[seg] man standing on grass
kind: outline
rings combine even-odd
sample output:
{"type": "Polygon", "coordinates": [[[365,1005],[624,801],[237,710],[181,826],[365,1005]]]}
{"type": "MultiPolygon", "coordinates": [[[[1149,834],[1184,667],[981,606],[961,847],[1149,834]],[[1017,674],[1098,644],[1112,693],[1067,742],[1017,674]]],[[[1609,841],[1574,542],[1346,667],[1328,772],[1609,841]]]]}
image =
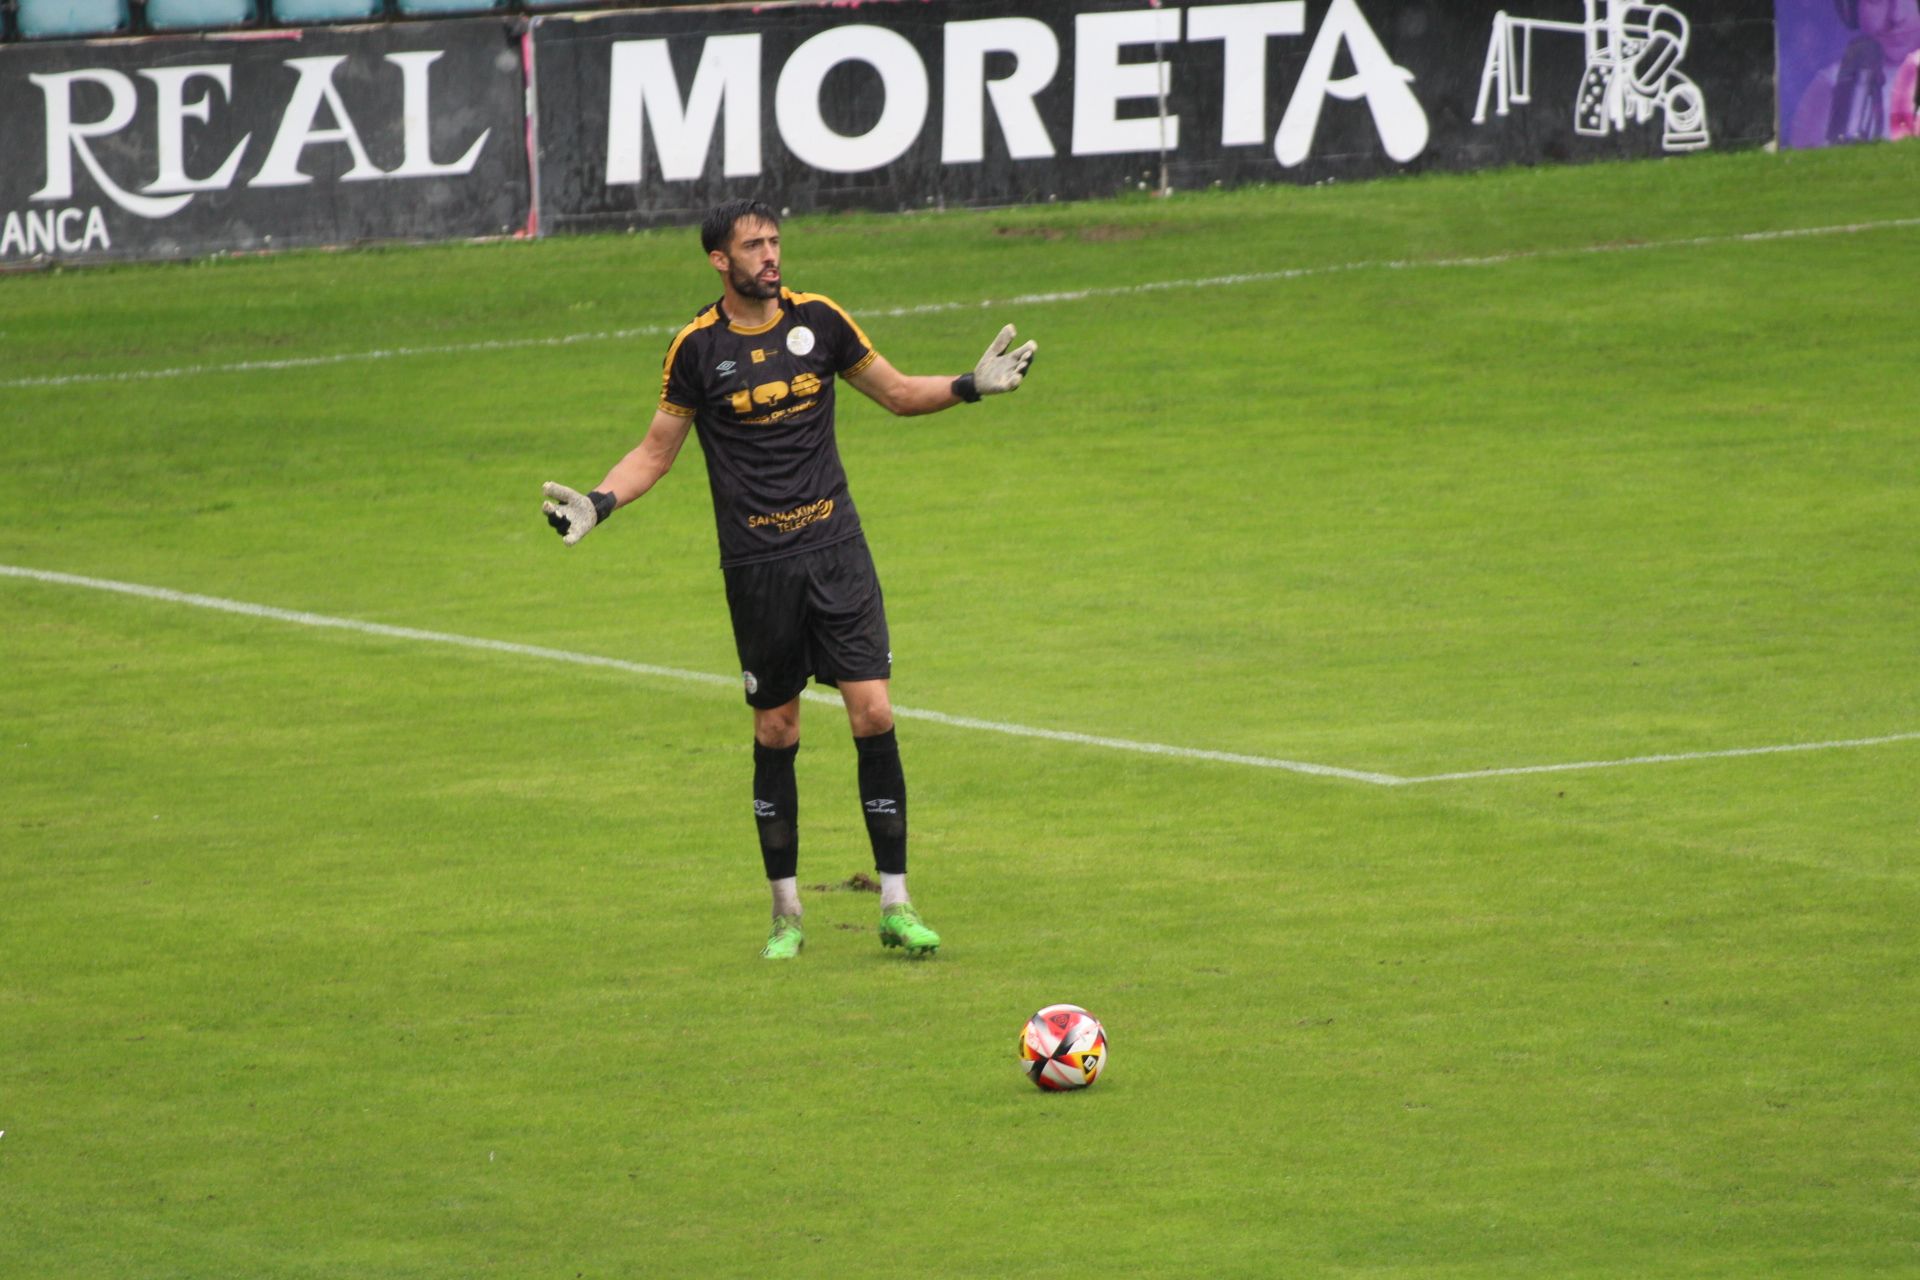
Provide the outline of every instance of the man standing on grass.
{"type": "Polygon", "coordinates": [[[906,796],[889,695],[891,652],[882,594],[837,450],[834,429],[834,382],[837,375],[895,415],[925,414],[1018,388],[1033,357],[1034,341],[1008,352],[1015,327],[1005,326],[970,373],[952,377],[903,375],[875,351],[858,325],[831,299],[781,287],[779,214],[764,202],[739,200],[712,209],[701,227],[702,244],[723,285],[723,295],[676,335],[664,358],[663,393],[645,438],[587,495],[551,481],[544,486],[546,517],[569,546],[654,486],[672,465],[692,426],[699,431],[713,498],[727,598],[754,728],[754,810],[774,916],[764,958],[793,959],[805,944],[797,879],[797,792],[795,774],[801,694],[811,676],[841,690],[856,747],[858,785],[881,888],[880,942],[913,955],[932,954],[941,940],[911,905],[906,886],[906,796]]]}

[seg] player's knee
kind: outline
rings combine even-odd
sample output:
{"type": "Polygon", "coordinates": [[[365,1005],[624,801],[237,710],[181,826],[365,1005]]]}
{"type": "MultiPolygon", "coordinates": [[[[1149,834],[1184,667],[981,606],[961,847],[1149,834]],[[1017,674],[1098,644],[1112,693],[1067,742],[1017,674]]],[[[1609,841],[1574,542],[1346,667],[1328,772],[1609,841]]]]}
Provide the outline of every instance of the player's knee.
{"type": "Polygon", "coordinates": [[[894,720],[890,702],[883,698],[857,706],[849,706],[848,711],[853,737],[864,738],[886,733],[894,727],[894,720]]]}
{"type": "Polygon", "coordinates": [[[756,711],[754,731],[755,741],[762,746],[775,749],[785,749],[795,745],[799,738],[798,712],[782,708],[771,711],[756,711]]]}

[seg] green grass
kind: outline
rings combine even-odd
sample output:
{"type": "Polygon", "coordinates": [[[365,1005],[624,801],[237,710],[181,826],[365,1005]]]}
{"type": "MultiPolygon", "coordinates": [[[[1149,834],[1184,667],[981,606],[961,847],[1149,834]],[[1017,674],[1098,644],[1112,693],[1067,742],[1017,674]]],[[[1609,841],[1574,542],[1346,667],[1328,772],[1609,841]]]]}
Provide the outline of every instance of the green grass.
{"type": "MultiPolygon", "coordinates": [[[[744,709],[716,687],[282,623],[0,576],[0,1276],[1003,1276],[1069,1268],[1132,1276],[1920,1276],[1919,743],[1389,787],[903,722],[917,899],[948,945],[926,964],[880,950],[870,895],[813,891],[803,960],[767,967],[744,709]],[[1113,1067],[1087,1094],[1046,1097],[1019,1080],[1013,1036],[1033,1008],[1081,1002],[1108,1023],[1113,1067]]],[[[958,372],[1005,318],[1043,348],[1020,395],[908,422],[844,396],[841,443],[888,591],[902,705],[1025,725],[1412,775],[1920,732],[1911,269],[1920,228],[1745,241],[1738,234],[1912,218],[1920,148],[1894,146],[922,216],[797,219],[786,228],[789,282],[841,300],[903,369],[958,372]],[[912,304],[1393,260],[1428,264],[890,318],[912,304]]],[[[728,675],[734,668],[698,451],[652,495],[571,551],[536,516],[540,481],[593,482],[645,427],[664,336],[50,387],[21,380],[664,327],[714,290],[688,231],[17,275],[0,280],[0,563],[728,675]]],[[[843,719],[810,703],[800,761],[803,885],[869,869],[843,719]]]]}

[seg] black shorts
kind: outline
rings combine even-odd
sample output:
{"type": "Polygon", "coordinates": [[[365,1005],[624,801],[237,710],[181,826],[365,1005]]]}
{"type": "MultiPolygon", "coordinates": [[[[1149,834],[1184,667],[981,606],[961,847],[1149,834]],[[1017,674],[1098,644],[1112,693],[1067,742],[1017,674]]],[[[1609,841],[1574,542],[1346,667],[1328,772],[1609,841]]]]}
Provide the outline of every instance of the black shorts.
{"type": "Polygon", "coordinates": [[[810,676],[829,686],[848,681],[889,678],[891,669],[890,641],[881,589],[864,536],[792,556],[722,569],[747,701],[754,708],[771,709],[791,701],[804,690],[810,676]]]}

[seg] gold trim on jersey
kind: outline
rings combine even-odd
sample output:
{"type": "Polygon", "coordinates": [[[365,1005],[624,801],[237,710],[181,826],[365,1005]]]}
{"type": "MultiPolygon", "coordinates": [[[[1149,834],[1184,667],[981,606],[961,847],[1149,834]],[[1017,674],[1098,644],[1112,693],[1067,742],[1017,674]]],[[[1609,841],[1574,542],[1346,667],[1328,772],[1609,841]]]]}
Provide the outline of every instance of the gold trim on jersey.
{"type": "Polygon", "coordinates": [[[696,411],[680,407],[667,399],[667,392],[670,385],[674,361],[685,340],[694,333],[715,324],[718,318],[718,307],[716,303],[709,307],[681,329],[671,343],[663,363],[661,409],[680,417],[693,417],[696,411]]]}
{"type": "Polygon", "coordinates": [[[842,372],[841,376],[850,378],[857,376],[868,368],[878,357],[878,352],[869,348],[867,354],[852,366],[842,372]]]}
{"type": "Polygon", "coordinates": [[[778,325],[785,316],[784,310],[777,308],[774,317],[762,325],[753,327],[745,327],[729,318],[728,325],[730,331],[736,334],[746,336],[753,336],[766,333],[778,325]]]}
{"type": "Polygon", "coordinates": [[[860,326],[845,309],[825,295],[795,292],[782,288],[782,295],[797,306],[812,302],[819,302],[835,310],[849,326],[862,345],[872,351],[873,345],[860,326]]]}

